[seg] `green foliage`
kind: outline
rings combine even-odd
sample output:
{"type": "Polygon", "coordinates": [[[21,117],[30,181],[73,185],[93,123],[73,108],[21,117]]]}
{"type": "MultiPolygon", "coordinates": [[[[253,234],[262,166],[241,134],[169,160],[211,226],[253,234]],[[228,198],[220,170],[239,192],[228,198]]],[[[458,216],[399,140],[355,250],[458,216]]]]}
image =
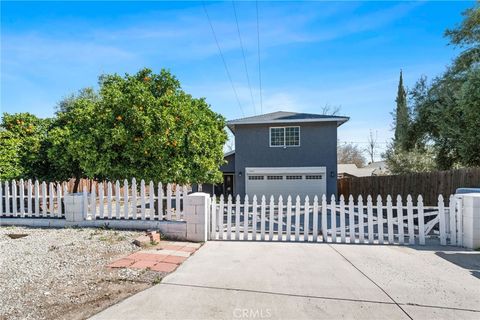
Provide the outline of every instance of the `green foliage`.
{"type": "Polygon", "coordinates": [[[24,113],[10,114],[4,113],[0,124],[1,138],[0,158],[2,159],[0,170],[3,179],[38,178],[43,179],[48,175],[49,169],[49,164],[46,157],[45,141],[52,119],[41,119],[29,113],[24,113]]]}
{"type": "MultiPolygon", "coordinates": [[[[409,92],[409,100],[412,120],[408,126],[405,142],[400,145],[394,142],[385,155],[388,164],[392,172],[404,172],[427,169],[446,169],[464,167],[480,166],[480,28],[480,5],[476,4],[474,8],[468,10],[464,13],[465,19],[456,29],[447,30],[446,34],[450,39],[450,44],[464,49],[445,72],[428,83],[426,78],[422,77],[409,92]],[[418,164],[410,163],[417,160],[418,164]]],[[[397,140],[397,129],[395,137],[397,140]]]]}
{"type": "Polygon", "coordinates": [[[435,161],[435,151],[430,147],[428,148],[415,148],[408,151],[400,148],[389,148],[385,155],[388,167],[392,174],[404,174],[416,172],[426,172],[434,170],[436,166],[435,161]]]}
{"type": "Polygon", "coordinates": [[[410,121],[409,117],[409,113],[407,103],[407,95],[403,83],[403,75],[401,70],[399,81],[396,102],[395,124],[394,144],[402,148],[405,148],[407,144],[407,139],[410,121]]]}

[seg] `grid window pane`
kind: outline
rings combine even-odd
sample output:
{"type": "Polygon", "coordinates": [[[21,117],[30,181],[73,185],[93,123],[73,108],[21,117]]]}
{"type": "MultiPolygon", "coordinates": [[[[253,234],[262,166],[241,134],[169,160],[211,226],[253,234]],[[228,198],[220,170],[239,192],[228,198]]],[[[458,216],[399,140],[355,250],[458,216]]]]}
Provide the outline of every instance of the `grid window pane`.
{"type": "Polygon", "coordinates": [[[285,130],[285,140],[286,146],[299,146],[300,144],[300,128],[298,127],[286,127],[285,130]]]}
{"type": "Polygon", "coordinates": [[[285,139],[284,132],[285,128],[270,128],[270,142],[271,146],[284,146],[285,144],[284,137],[285,139]]]}

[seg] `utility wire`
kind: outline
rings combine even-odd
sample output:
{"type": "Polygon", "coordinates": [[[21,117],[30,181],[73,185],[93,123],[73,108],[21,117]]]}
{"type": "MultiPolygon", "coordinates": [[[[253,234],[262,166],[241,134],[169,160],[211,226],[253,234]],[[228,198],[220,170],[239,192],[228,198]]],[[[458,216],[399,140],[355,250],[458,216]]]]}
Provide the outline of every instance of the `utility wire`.
{"type": "Polygon", "coordinates": [[[254,110],[254,114],[256,114],[256,108],[255,104],[251,85],[248,71],[246,57],[242,39],[241,36],[238,19],[236,10],[235,1],[232,1],[232,4],[235,17],[238,34],[239,40],[241,46],[244,64],[247,80],[251,97],[252,103],[254,110]]]}
{"type": "Polygon", "coordinates": [[[258,58],[258,66],[259,78],[260,98],[260,106],[261,112],[259,113],[263,113],[263,107],[262,88],[262,82],[261,71],[260,52],[260,45],[259,26],[259,15],[258,4],[258,0],[256,2],[256,10],[257,26],[257,30],[258,58]]]}
{"type": "Polygon", "coordinates": [[[215,41],[225,68],[227,75],[232,87],[235,96],[238,104],[240,108],[242,115],[245,116],[245,115],[236,90],[234,85],[228,68],[222,51],[217,38],[213,25],[210,18],[204,1],[202,1],[202,4],[207,18],[213,35],[215,41]]]}

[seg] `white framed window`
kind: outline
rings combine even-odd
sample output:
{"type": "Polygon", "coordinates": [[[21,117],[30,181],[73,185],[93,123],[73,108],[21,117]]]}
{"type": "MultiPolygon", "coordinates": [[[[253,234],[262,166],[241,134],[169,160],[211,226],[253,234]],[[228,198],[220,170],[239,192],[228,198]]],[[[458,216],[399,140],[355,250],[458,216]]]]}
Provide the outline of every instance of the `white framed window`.
{"type": "Polygon", "coordinates": [[[300,146],[300,126],[290,126],[288,127],[270,127],[269,134],[270,132],[270,147],[296,147],[300,146]]]}

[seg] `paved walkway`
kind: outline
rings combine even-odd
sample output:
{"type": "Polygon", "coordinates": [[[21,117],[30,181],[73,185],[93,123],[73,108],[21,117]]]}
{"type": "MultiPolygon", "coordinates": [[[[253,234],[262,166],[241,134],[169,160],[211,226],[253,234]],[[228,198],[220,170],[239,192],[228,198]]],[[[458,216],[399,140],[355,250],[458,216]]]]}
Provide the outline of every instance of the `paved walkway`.
{"type": "Polygon", "coordinates": [[[345,318],[368,319],[480,319],[480,252],[462,251],[450,248],[382,246],[378,245],[359,245],[249,242],[208,242],[173,273],[164,278],[162,283],[131,297],[93,317],[93,319],[330,319],[345,318]]]}

